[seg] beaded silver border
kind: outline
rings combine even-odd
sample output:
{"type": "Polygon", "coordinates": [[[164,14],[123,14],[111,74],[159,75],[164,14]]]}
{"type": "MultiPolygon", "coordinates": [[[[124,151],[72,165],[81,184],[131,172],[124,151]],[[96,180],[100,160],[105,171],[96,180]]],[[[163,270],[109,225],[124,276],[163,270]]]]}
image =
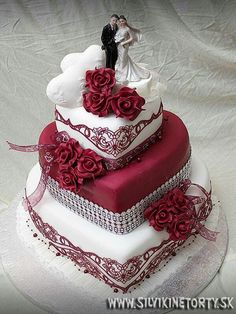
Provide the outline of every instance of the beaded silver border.
{"type": "Polygon", "coordinates": [[[180,184],[185,179],[189,178],[191,169],[191,157],[189,159],[182,169],[174,176],[139,202],[121,214],[112,212],[70,191],[60,188],[58,182],[50,177],[48,179],[47,188],[54,199],[75,213],[89,221],[106,230],[116,234],[127,234],[139,226],[144,222],[144,217],[143,212],[149,205],[151,203],[159,199],[164,194],[180,184]]]}

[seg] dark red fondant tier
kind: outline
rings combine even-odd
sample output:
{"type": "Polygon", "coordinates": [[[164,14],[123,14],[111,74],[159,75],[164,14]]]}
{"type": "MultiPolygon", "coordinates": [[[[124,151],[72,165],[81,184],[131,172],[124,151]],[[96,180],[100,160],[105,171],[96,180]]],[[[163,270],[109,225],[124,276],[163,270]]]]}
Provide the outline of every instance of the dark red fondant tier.
{"type": "MultiPolygon", "coordinates": [[[[189,138],[187,130],[181,119],[172,113],[164,110],[163,134],[161,140],[153,145],[137,159],[124,168],[115,171],[109,172],[104,176],[84,184],[78,194],[90,201],[101,206],[106,209],[113,212],[120,213],[130,208],[151,193],[181,170],[188,160],[190,155],[190,149],[189,138]]],[[[52,135],[57,131],[55,121],[44,128],[39,140],[39,144],[48,144],[52,143],[52,135]]],[[[57,167],[54,163],[49,174],[53,179],[57,180],[57,167]]],[[[44,159],[41,151],[40,162],[42,167],[44,159]]]]}

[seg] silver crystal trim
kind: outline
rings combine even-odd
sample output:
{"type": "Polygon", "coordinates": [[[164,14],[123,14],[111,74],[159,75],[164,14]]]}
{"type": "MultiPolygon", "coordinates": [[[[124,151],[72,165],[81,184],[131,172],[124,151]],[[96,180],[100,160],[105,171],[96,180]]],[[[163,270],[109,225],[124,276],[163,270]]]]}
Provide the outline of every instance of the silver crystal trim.
{"type": "Polygon", "coordinates": [[[124,212],[120,213],[114,213],[70,191],[60,188],[58,182],[50,177],[48,179],[47,188],[54,199],[75,213],[106,230],[116,234],[125,234],[130,232],[139,226],[144,222],[144,217],[143,212],[149,205],[151,203],[159,199],[167,192],[180,184],[185,179],[189,178],[191,169],[191,157],[189,159],[182,169],[170,179],[140,201],[124,212]]]}

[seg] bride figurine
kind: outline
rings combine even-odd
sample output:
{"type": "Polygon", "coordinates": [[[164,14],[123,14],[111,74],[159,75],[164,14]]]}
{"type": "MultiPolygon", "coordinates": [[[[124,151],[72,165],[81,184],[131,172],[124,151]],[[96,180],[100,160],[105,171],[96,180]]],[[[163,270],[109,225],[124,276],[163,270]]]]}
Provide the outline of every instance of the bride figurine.
{"type": "Polygon", "coordinates": [[[146,69],[136,64],[130,57],[128,53],[129,49],[129,46],[134,44],[134,43],[139,41],[141,36],[140,31],[128,25],[127,20],[122,14],[118,20],[118,30],[115,36],[115,41],[117,44],[118,53],[118,57],[115,68],[116,72],[116,77],[117,81],[124,83],[129,82],[134,82],[150,77],[150,72],[146,69]]]}

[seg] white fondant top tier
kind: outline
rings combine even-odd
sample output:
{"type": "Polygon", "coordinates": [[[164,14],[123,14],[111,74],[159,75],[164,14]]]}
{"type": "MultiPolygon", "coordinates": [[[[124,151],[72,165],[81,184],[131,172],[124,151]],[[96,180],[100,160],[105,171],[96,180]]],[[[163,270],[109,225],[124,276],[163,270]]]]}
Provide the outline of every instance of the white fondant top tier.
{"type": "MultiPolygon", "coordinates": [[[[87,70],[93,70],[97,68],[105,67],[105,54],[99,45],[92,45],[83,52],[69,54],[62,60],[61,65],[62,73],[50,81],[47,87],[47,94],[56,106],[57,113],[56,118],[56,123],[58,131],[65,131],[72,137],[79,141],[84,148],[91,148],[104,158],[117,159],[125,155],[145,141],[158,130],[162,123],[162,114],[153,119],[153,115],[157,114],[160,108],[161,96],[165,89],[164,85],[160,82],[159,75],[154,71],[150,71],[150,77],[136,82],[127,82],[127,86],[131,88],[136,88],[137,93],[145,99],[144,109],[135,120],[131,121],[123,118],[116,118],[114,114],[104,117],[99,117],[86,111],[83,106],[83,94],[85,91],[85,75],[87,70]],[[80,131],[82,126],[86,127],[91,136],[94,136],[93,131],[97,134],[99,127],[108,130],[101,136],[101,143],[97,142],[97,146],[87,135],[80,131]],[[110,145],[119,146],[119,152],[115,153],[103,148],[105,139],[105,145],[110,145]],[[120,146],[121,141],[127,141],[127,132],[131,133],[132,140],[129,145],[120,146]],[[138,133],[135,131],[136,127],[140,130],[140,121],[144,121],[145,126],[138,133]]],[[[117,90],[122,86],[117,83],[113,90],[117,90]]]]}
{"type": "Polygon", "coordinates": [[[56,121],[57,131],[65,131],[73,138],[79,141],[83,148],[88,148],[92,149],[105,158],[113,159],[117,159],[125,155],[145,141],[159,129],[162,123],[162,112],[155,118],[152,117],[160,111],[160,98],[157,97],[144,105],[144,109],[135,120],[131,121],[121,118],[117,118],[112,114],[105,117],[99,117],[86,111],[84,107],[70,108],[71,109],[56,106],[56,109],[60,115],[60,117],[57,116],[56,121]],[[117,151],[111,149],[113,145],[117,147],[117,151]]]}

